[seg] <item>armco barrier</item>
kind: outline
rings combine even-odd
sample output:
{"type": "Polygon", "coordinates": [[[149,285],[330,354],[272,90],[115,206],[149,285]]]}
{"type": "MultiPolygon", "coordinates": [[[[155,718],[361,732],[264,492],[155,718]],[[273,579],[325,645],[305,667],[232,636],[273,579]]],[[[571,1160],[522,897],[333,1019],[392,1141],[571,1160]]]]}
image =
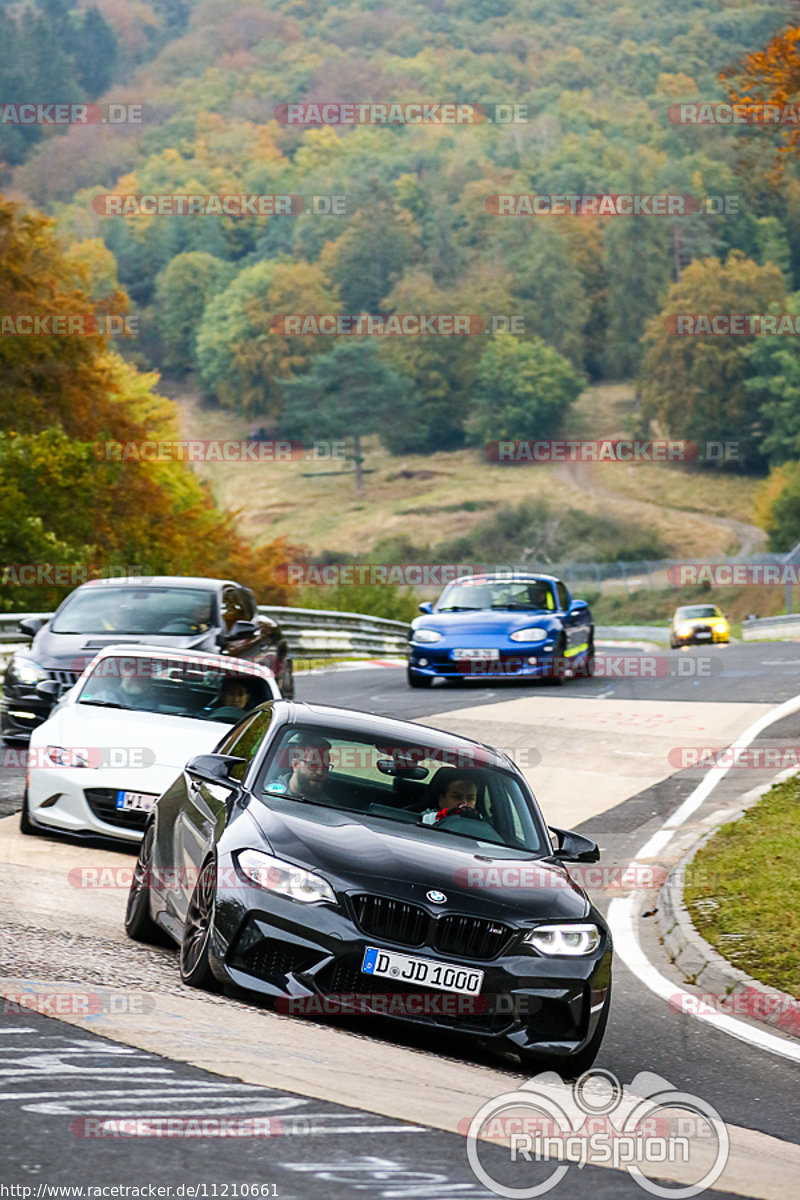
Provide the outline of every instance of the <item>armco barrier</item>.
{"type": "Polygon", "coordinates": [[[790,614],[777,616],[747,620],[742,622],[742,641],[771,640],[800,640],[800,614],[790,614]]]}
{"type": "MultiPolygon", "coordinates": [[[[355,655],[405,657],[409,625],[404,622],[355,613],[274,606],[259,606],[260,613],[277,621],[285,634],[294,656],[327,658],[350,657],[355,655]]],[[[51,613],[0,613],[0,666],[15,652],[26,645],[18,628],[18,622],[25,617],[49,618],[51,613]]]]}

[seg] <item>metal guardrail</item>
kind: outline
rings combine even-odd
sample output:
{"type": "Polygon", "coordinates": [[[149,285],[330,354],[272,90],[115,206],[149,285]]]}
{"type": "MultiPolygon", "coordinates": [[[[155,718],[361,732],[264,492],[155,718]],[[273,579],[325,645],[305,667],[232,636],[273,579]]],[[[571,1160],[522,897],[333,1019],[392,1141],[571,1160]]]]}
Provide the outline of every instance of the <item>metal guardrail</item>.
{"type": "Polygon", "coordinates": [[[800,640],[800,614],[790,614],[786,615],[752,619],[743,621],[741,625],[743,641],[769,640],[800,640]]]}
{"type": "MultiPolygon", "coordinates": [[[[293,654],[311,657],[333,658],[357,655],[405,656],[408,630],[409,626],[404,622],[355,613],[274,606],[258,606],[258,612],[277,621],[285,634],[293,654]]],[[[0,664],[26,643],[18,628],[18,622],[25,617],[48,619],[52,613],[0,613],[0,664]]]]}

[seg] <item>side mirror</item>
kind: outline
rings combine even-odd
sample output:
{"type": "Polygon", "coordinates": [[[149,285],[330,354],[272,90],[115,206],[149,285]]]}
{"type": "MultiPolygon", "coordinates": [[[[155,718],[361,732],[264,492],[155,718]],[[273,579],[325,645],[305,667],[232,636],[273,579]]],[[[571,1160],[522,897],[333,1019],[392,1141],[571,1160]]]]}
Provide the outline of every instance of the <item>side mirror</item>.
{"type": "Polygon", "coordinates": [[[575,613],[582,613],[588,610],[589,606],[586,601],[577,599],[572,601],[569,607],[569,611],[575,613]]]}
{"type": "Polygon", "coordinates": [[[18,627],[21,632],[32,639],[36,634],[46,623],[45,619],[36,617],[21,618],[18,623],[18,627]]]}
{"type": "Polygon", "coordinates": [[[600,858],[600,853],[597,844],[579,834],[555,827],[550,827],[550,831],[555,834],[558,840],[558,848],[552,856],[563,861],[589,863],[597,862],[600,858]]]}
{"type": "Polygon", "coordinates": [[[227,633],[220,634],[218,640],[219,644],[225,644],[236,641],[240,641],[252,638],[258,635],[259,631],[258,627],[254,622],[246,620],[238,620],[227,633]]]}
{"type": "Polygon", "coordinates": [[[230,773],[234,765],[248,761],[239,757],[217,754],[206,754],[193,757],[186,764],[184,769],[190,778],[198,782],[220,785],[236,791],[240,785],[240,781],[232,778],[230,773]]]}
{"type": "Polygon", "coordinates": [[[52,679],[48,679],[38,683],[35,688],[37,695],[43,698],[49,698],[56,699],[61,693],[62,688],[59,682],[52,679]]]}
{"type": "Polygon", "coordinates": [[[418,607],[420,612],[427,614],[432,614],[433,610],[433,603],[429,601],[419,603],[418,607]]]}

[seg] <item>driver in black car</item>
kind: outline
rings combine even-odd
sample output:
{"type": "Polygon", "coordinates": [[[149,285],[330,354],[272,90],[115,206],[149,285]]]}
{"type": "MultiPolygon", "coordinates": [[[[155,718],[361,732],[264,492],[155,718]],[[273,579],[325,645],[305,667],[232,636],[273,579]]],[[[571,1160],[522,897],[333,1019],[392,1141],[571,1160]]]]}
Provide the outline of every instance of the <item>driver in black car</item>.
{"type": "Polygon", "coordinates": [[[455,769],[450,773],[442,776],[435,802],[437,807],[422,814],[421,823],[432,825],[448,816],[458,815],[476,819],[482,819],[476,808],[478,791],[476,782],[470,775],[460,773],[455,769]]]}
{"type": "Polygon", "coordinates": [[[288,795],[293,796],[325,800],[326,796],[325,786],[331,769],[330,753],[332,744],[322,737],[311,737],[291,747],[291,774],[288,781],[288,795]]]}

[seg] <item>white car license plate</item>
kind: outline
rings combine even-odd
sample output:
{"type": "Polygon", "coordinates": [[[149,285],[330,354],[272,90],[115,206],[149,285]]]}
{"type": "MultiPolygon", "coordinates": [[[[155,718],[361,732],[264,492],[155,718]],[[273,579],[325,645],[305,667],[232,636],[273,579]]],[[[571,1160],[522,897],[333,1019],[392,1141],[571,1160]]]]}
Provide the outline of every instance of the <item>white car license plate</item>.
{"type": "Polygon", "coordinates": [[[475,995],[480,992],[484,976],[484,971],[383,950],[367,946],[361,970],[365,973],[376,976],[461,994],[475,995]]]}
{"type": "Polygon", "coordinates": [[[699,639],[710,639],[712,635],[709,631],[698,631],[695,636],[699,639]]]}
{"type": "Polygon", "coordinates": [[[454,660],[497,660],[499,657],[499,652],[497,648],[466,648],[462,649],[454,649],[452,653],[454,660]]]}
{"type": "Polygon", "coordinates": [[[153,807],[157,799],[156,795],[126,791],[121,790],[117,792],[116,803],[116,808],[128,811],[136,811],[149,812],[153,807]]]}

